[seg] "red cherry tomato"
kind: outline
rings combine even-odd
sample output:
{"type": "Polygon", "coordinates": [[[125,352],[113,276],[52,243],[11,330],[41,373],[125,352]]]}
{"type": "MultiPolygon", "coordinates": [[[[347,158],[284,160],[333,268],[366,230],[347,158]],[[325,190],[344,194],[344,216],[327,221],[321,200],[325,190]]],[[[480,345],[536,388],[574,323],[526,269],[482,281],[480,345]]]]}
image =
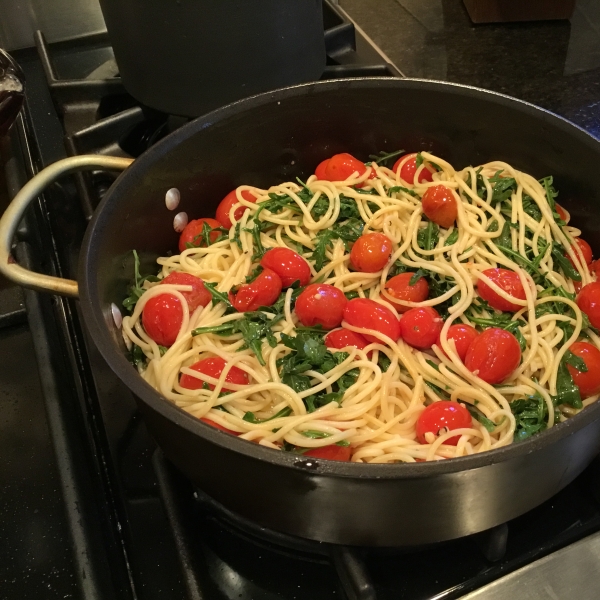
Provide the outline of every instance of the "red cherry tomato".
{"type": "MultiPolygon", "coordinates": [[[[581,238],[576,238],[575,243],[573,247],[575,254],[579,257],[576,247],[577,246],[581,252],[585,261],[586,265],[590,265],[592,262],[593,254],[592,250],[590,246],[586,241],[581,238]]],[[[575,264],[571,257],[567,255],[569,262],[577,269],[575,264]]]]}
{"type": "Polygon", "coordinates": [[[301,287],[306,286],[310,280],[311,274],[310,268],[306,260],[300,255],[289,248],[277,247],[267,251],[260,262],[261,266],[270,269],[279,275],[284,288],[290,287],[295,281],[299,281],[301,287]]]}
{"type": "MultiPolygon", "coordinates": [[[[343,317],[346,322],[351,325],[357,327],[374,330],[385,335],[395,341],[400,338],[400,323],[394,314],[386,307],[370,299],[362,298],[356,298],[349,301],[346,306],[343,317]]],[[[368,341],[381,343],[383,341],[374,336],[366,334],[362,334],[368,341]]]]}
{"type": "Polygon", "coordinates": [[[579,388],[582,398],[586,398],[594,395],[600,393],[600,351],[593,345],[587,342],[576,342],[570,346],[569,350],[584,361],[588,370],[584,372],[579,371],[567,363],[567,367],[575,383],[579,388]]]}
{"type": "Polygon", "coordinates": [[[352,267],[357,271],[369,273],[374,273],[381,270],[388,262],[393,249],[392,242],[387,236],[381,233],[374,232],[360,236],[357,241],[353,244],[350,255],[350,262],[352,267]]]}
{"type": "Polygon", "coordinates": [[[351,450],[350,446],[329,445],[317,448],[314,448],[303,453],[304,456],[329,460],[349,462],[351,455],[351,450]]]}
{"type": "Polygon", "coordinates": [[[329,158],[324,160],[320,163],[319,164],[315,170],[315,174],[318,180],[327,180],[327,167],[330,160],[329,158]]]}
{"type": "MultiPolygon", "coordinates": [[[[472,417],[466,408],[457,402],[451,401],[436,401],[425,408],[419,417],[416,423],[416,428],[417,440],[422,444],[428,444],[425,435],[427,433],[432,433],[437,437],[453,430],[472,427],[472,417]]],[[[444,444],[456,446],[460,439],[460,434],[446,440],[444,444]]]]}
{"type": "MultiPolygon", "coordinates": [[[[233,190],[225,196],[218,206],[216,212],[216,220],[220,222],[225,229],[230,229],[232,225],[232,222],[229,215],[232,207],[239,202],[237,197],[236,190],[233,190]]],[[[240,195],[249,202],[256,203],[256,197],[248,190],[243,190],[240,195]]],[[[246,206],[240,206],[235,210],[234,215],[236,222],[243,216],[246,206]]]]}
{"type": "Polygon", "coordinates": [[[158,344],[169,348],[175,342],[181,326],[183,318],[183,310],[179,299],[175,296],[171,294],[160,294],[149,299],[146,303],[142,312],[142,324],[147,334],[158,344]]]}
{"type": "Polygon", "coordinates": [[[200,420],[210,426],[232,435],[238,436],[241,435],[237,432],[230,430],[223,426],[207,418],[201,418],[200,420]]]}
{"type": "MultiPolygon", "coordinates": [[[[209,218],[203,218],[190,221],[181,233],[179,241],[179,250],[182,252],[187,249],[187,242],[197,247],[202,247],[204,243],[201,239],[194,239],[202,233],[204,222],[212,229],[223,227],[221,223],[215,219],[209,218]]],[[[222,233],[216,231],[210,233],[209,238],[210,242],[214,243],[222,233]]]]}
{"type": "MultiPolygon", "coordinates": [[[[425,277],[420,277],[414,285],[410,285],[410,281],[415,274],[414,272],[406,272],[393,277],[385,283],[385,289],[388,294],[399,300],[414,302],[421,302],[427,299],[429,294],[429,286],[425,277]]],[[[391,299],[390,301],[399,313],[406,313],[411,307],[394,302],[391,299]]]]}
{"type": "MultiPolygon", "coordinates": [[[[396,172],[401,162],[405,161],[400,171],[400,177],[406,182],[410,184],[414,184],[414,179],[417,169],[416,160],[417,154],[415,153],[399,158],[393,166],[393,171],[396,172]]],[[[425,163],[421,171],[418,179],[419,183],[430,182],[433,180],[433,173],[435,172],[429,164],[425,163]]]]}
{"type": "Polygon", "coordinates": [[[326,346],[333,349],[342,349],[350,347],[354,347],[358,349],[364,349],[369,343],[365,338],[365,337],[358,333],[344,328],[337,329],[327,334],[324,339],[326,346]]]}
{"type": "Polygon", "coordinates": [[[313,326],[320,325],[325,329],[333,329],[341,324],[344,314],[344,310],[348,302],[342,291],[330,285],[318,283],[309,285],[301,292],[296,301],[295,308],[296,313],[303,326],[313,326]]]}
{"type": "Polygon", "coordinates": [[[576,302],[579,307],[588,317],[592,326],[597,328],[600,327],[600,282],[592,282],[583,287],[577,295],[576,302]]]}
{"type": "Polygon", "coordinates": [[[176,272],[172,272],[160,282],[163,284],[188,285],[192,286],[192,291],[188,292],[181,292],[188,304],[190,314],[200,306],[205,306],[210,302],[212,297],[210,293],[206,288],[202,279],[188,273],[176,272]]]}
{"type": "Polygon", "coordinates": [[[470,345],[464,361],[466,367],[484,381],[490,384],[499,384],[508,378],[519,365],[521,358],[520,344],[512,333],[498,328],[490,328],[481,333],[470,345]]]}
{"type": "Polygon", "coordinates": [[[330,181],[344,181],[356,173],[360,176],[364,174],[367,168],[362,162],[351,155],[347,153],[341,153],[331,157],[323,169],[323,179],[330,181]]]}
{"type": "MultiPolygon", "coordinates": [[[[460,323],[450,326],[447,335],[447,340],[454,340],[455,348],[460,360],[464,362],[469,346],[479,335],[479,334],[475,328],[469,325],[460,323]]],[[[441,351],[445,354],[438,337],[438,341],[437,343],[441,351]]]]}
{"type": "Polygon", "coordinates": [[[423,307],[419,308],[412,308],[403,314],[400,323],[401,337],[406,343],[415,348],[422,350],[428,349],[437,342],[443,326],[443,322],[438,312],[433,307],[423,307]]]}
{"type": "Polygon", "coordinates": [[[594,260],[589,266],[590,272],[594,275],[595,275],[597,279],[600,279],[600,260],[594,260]]]}
{"type": "MultiPolygon", "coordinates": [[[[525,291],[518,274],[512,271],[501,268],[493,268],[482,271],[482,274],[488,278],[509,295],[522,300],[526,299],[525,291]]],[[[477,283],[477,291],[481,298],[485,300],[494,308],[501,311],[515,312],[521,309],[522,307],[503,298],[493,290],[484,281],[480,280],[477,283]]]]}
{"type": "MultiPolygon", "coordinates": [[[[189,368],[202,374],[207,375],[215,379],[219,379],[227,364],[223,358],[219,357],[211,357],[199,361],[190,366],[189,368]]],[[[247,373],[236,366],[232,366],[226,376],[225,382],[241,385],[247,385],[249,382],[249,377],[247,373]]],[[[180,379],[180,384],[182,388],[193,390],[202,389],[204,381],[190,375],[183,374],[180,379]]],[[[214,390],[215,385],[208,383],[209,390],[214,390]]],[[[223,386],[222,391],[234,391],[223,386]]]]}
{"type": "Polygon", "coordinates": [[[422,206],[424,214],[432,221],[442,227],[447,228],[453,225],[457,218],[458,214],[457,203],[455,198],[451,189],[443,185],[436,185],[428,188],[422,198],[422,206]]]}
{"type": "Polygon", "coordinates": [[[555,202],[555,210],[558,214],[560,218],[561,219],[566,223],[568,223],[569,219],[569,215],[568,213],[562,206],[555,202]]]}
{"type": "Polygon", "coordinates": [[[270,269],[264,269],[255,280],[248,284],[242,284],[235,293],[230,292],[230,299],[235,309],[240,312],[253,311],[257,310],[260,306],[270,306],[278,299],[282,289],[282,282],[280,277],[275,272],[270,269]]]}

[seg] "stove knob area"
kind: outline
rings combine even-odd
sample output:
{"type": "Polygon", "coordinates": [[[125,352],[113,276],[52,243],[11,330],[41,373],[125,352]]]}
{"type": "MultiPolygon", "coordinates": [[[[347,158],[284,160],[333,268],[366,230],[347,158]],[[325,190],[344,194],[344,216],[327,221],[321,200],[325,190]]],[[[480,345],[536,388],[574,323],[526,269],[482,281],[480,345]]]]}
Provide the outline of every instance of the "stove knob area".
{"type": "Polygon", "coordinates": [[[23,104],[25,89],[25,78],[21,69],[11,56],[0,48],[0,137],[4,136],[16,118],[23,104]]]}

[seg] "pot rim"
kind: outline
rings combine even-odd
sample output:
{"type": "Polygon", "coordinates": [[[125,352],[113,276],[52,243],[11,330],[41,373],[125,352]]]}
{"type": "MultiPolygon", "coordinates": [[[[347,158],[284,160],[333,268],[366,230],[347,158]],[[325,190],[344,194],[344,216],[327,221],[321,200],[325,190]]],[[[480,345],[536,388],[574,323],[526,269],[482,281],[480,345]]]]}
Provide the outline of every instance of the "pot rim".
{"type": "MultiPolygon", "coordinates": [[[[180,427],[211,442],[252,459],[264,461],[286,468],[305,468],[308,458],[264,447],[220,431],[204,423],[170,402],[140,377],[118,347],[108,329],[105,314],[110,313],[110,307],[102,307],[97,293],[97,271],[87,266],[97,258],[94,239],[101,234],[110,215],[112,199],[118,197],[120,186],[125,179],[141,178],[150,166],[181,143],[204,129],[249,109],[299,96],[350,88],[395,88],[399,90],[440,91],[470,97],[474,96],[537,117],[554,127],[567,131],[573,136],[593,147],[600,155],[600,141],[579,126],[547,110],[507,95],[467,85],[417,78],[363,77],[330,80],[292,86],[252,96],[226,105],[192,121],[168,135],[145,152],[115,181],[98,206],[88,227],[83,241],[79,267],[80,295],[85,322],[97,347],[111,368],[137,398],[180,427]]],[[[569,419],[525,440],[496,449],[468,456],[432,462],[383,464],[351,463],[313,459],[312,474],[367,479],[411,479],[450,474],[471,470],[522,457],[575,433],[600,417],[600,402],[596,402],[569,419]]]]}

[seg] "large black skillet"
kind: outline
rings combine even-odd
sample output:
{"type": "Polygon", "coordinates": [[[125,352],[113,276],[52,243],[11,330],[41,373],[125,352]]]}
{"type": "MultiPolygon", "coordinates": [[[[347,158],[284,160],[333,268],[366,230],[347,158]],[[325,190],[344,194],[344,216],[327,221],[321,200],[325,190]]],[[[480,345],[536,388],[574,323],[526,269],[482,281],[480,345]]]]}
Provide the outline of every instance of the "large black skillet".
{"type": "MultiPolygon", "coordinates": [[[[120,304],[132,275],[131,249],[140,251],[146,272],[150,272],[154,258],[176,249],[177,236],[172,227],[173,213],[165,209],[165,192],[173,186],[181,190],[181,208],[193,218],[213,215],[217,203],[229,191],[242,182],[262,186],[308,176],[322,159],[345,150],[364,160],[379,151],[431,149],[458,168],[499,158],[538,177],[553,174],[563,202],[590,242],[598,239],[600,195],[596,177],[600,166],[600,142],[567,121],[524,102],[479,89],[444,83],[414,80],[356,79],[304,85],[260,95],[222,108],[179,129],[146,152],[119,177],[97,209],[84,240],[79,271],[79,291],[86,324],[105,359],[135,395],[149,429],[170,460],[195,483],[229,509],[274,530],[326,542],[371,546],[414,545],[446,540],[484,530],[522,514],[555,494],[583,470],[600,448],[600,402],[590,406],[579,415],[530,440],[479,455],[434,463],[381,465],[352,464],[302,458],[242,441],[201,423],[165,400],[139,377],[125,357],[123,345],[111,315],[110,303],[120,304]]],[[[52,166],[26,185],[0,223],[0,269],[9,277],[28,286],[76,296],[77,283],[30,274],[9,260],[11,238],[24,207],[47,182],[60,174],[87,167],[126,168],[127,160],[94,156],[67,160],[52,166]]]]}

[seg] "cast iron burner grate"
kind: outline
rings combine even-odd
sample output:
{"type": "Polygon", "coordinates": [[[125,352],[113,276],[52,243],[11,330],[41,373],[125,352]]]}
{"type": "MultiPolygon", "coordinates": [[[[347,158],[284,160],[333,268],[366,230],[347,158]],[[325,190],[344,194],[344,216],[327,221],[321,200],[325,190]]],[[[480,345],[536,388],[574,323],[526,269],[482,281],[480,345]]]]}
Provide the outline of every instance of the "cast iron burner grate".
{"type": "MultiPolygon", "coordinates": [[[[36,31],[35,42],[55,107],[63,123],[65,134],[65,145],[69,155],[90,154],[137,157],[168,133],[185,123],[188,119],[165,114],[142,105],[127,93],[119,76],[114,58],[109,58],[86,77],[77,79],[60,78],[43,33],[36,31]]],[[[335,6],[324,0],[323,4],[327,65],[321,79],[344,77],[379,76],[401,77],[399,70],[380,55],[361,37],[358,41],[363,47],[361,53],[357,53],[357,34],[354,24],[335,6]]],[[[85,217],[90,219],[97,204],[115,179],[116,175],[98,171],[74,174],[85,217]]],[[[82,43],[109,43],[105,35],[83,38],[82,43]]]]}

